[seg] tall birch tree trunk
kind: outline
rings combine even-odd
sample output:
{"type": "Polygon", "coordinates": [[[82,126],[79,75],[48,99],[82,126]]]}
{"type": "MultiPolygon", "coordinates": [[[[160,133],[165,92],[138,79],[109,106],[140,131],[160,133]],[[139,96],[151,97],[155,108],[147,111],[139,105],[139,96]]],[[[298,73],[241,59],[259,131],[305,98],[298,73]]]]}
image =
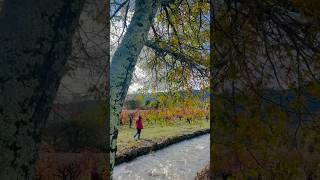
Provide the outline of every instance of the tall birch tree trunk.
{"type": "Polygon", "coordinates": [[[83,1],[81,0],[5,0],[1,11],[0,22],[0,129],[0,179],[6,180],[17,179],[22,180],[35,179],[35,162],[38,156],[38,150],[41,139],[41,130],[44,126],[49,113],[61,79],[64,74],[66,61],[71,51],[72,41],[72,36],[77,25],[83,1]]]}
{"type": "Polygon", "coordinates": [[[112,59],[110,67],[110,152],[110,170],[112,171],[114,166],[115,160],[115,156],[117,148],[116,144],[118,135],[119,117],[122,110],[123,103],[125,99],[136,63],[140,53],[147,40],[149,30],[151,26],[156,13],[160,5],[159,0],[135,0],[135,11],[128,28],[126,33],[121,43],[117,49],[112,59]]]}

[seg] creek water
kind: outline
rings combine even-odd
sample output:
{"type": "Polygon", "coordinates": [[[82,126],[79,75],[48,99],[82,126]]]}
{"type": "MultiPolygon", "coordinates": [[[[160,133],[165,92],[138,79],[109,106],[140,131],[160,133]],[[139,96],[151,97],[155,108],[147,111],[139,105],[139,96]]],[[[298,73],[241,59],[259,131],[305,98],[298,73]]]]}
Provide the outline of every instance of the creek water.
{"type": "Polygon", "coordinates": [[[210,156],[209,151],[210,144],[209,135],[204,135],[188,140],[183,141],[165,148],[149,154],[137,158],[127,163],[123,163],[116,166],[114,169],[113,179],[116,180],[189,180],[193,180],[196,175],[209,161],[210,156]]]}

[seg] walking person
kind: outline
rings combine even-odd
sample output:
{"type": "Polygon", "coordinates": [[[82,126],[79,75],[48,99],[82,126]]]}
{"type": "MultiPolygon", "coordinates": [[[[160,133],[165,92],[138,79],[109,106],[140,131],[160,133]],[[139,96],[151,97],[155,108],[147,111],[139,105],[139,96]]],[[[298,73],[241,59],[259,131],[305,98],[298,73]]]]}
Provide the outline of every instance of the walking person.
{"type": "Polygon", "coordinates": [[[142,118],[139,114],[139,116],[136,122],[136,127],[137,131],[135,135],[134,136],[135,139],[137,135],[139,140],[140,138],[141,131],[143,128],[142,118]]]}

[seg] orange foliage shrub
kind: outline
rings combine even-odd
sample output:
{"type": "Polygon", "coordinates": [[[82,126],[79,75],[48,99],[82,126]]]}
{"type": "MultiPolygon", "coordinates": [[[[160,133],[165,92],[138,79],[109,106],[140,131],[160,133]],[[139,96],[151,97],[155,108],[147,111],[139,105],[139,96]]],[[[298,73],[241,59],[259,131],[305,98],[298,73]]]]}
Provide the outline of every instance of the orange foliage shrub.
{"type": "Polygon", "coordinates": [[[147,110],[123,110],[121,114],[121,120],[123,124],[128,124],[129,120],[129,115],[130,113],[134,113],[134,121],[136,120],[139,115],[141,115],[143,119],[147,121],[160,120],[172,121],[186,119],[188,118],[194,120],[201,119],[205,119],[207,116],[209,112],[207,109],[203,108],[165,108],[167,109],[147,110]]]}

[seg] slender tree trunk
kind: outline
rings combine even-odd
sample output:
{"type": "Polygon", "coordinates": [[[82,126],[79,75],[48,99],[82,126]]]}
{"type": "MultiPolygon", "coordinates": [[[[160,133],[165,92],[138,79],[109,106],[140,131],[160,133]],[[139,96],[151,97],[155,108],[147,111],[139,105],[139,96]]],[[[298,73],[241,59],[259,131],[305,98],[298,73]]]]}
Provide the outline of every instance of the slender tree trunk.
{"type": "Polygon", "coordinates": [[[135,0],[135,11],[130,24],[124,37],[121,43],[117,49],[112,59],[110,67],[110,168],[112,172],[114,166],[115,160],[115,156],[117,148],[116,143],[117,139],[119,122],[120,122],[119,117],[122,110],[123,103],[127,93],[137,59],[147,39],[149,30],[158,8],[160,4],[158,0],[135,0]]]}
{"type": "Polygon", "coordinates": [[[35,162],[38,156],[38,149],[41,139],[41,132],[49,113],[61,79],[64,74],[65,66],[68,56],[71,51],[73,33],[77,25],[82,5],[82,0],[5,0],[4,5],[1,11],[0,22],[0,129],[0,179],[6,180],[17,179],[35,179],[35,162]]]}

